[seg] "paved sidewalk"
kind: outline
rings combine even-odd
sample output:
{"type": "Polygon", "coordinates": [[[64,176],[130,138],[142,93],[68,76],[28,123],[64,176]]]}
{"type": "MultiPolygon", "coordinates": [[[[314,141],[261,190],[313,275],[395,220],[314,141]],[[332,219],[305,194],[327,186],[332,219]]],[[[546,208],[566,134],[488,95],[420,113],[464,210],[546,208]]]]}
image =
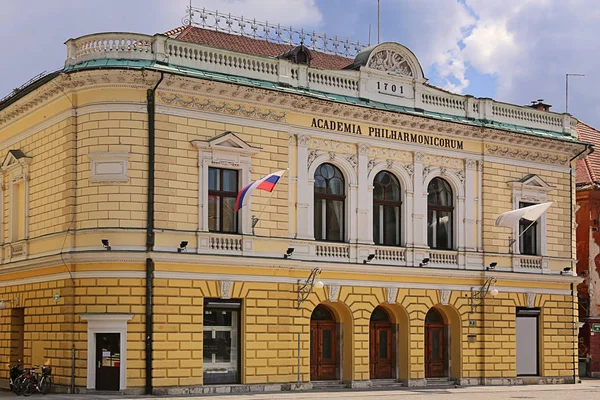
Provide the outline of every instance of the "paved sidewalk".
{"type": "MultiPolygon", "coordinates": [[[[600,380],[584,380],[581,384],[573,385],[546,385],[469,387],[446,389],[433,389],[409,388],[397,390],[354,390],[348,389],[331,391],[283,392],[261,393],[228,395],[152,396],[98,395],[93,394],[79,395],[33,395],[30,399],[57,400],[68,399],[75,400],[123,400],[134,399],[138,400],[153,399],[187,400],[208,398],[212,400],[309,400],[329,399],[362,400],[366,398],[376,400],[390,400],[394,399],[407,400],[425,400],[429,399],[444,400],[485,400],[489,399],[500,400],[526,399],[537,400],[589,400],[600,399],[600,380]]],[[[0,398],[21,398],[9,392],[0,391],[0,398]]]]}

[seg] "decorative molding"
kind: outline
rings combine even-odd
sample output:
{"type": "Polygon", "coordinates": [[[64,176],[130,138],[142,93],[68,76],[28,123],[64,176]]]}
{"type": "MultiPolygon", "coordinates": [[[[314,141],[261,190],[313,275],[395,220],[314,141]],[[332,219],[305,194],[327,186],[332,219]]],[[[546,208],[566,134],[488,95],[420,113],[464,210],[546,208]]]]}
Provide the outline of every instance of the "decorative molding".
{"type": "Polygon", "coordinates": [[[455,171],[456,176],[458,177],[462,184],[465,180],[465,172],[462,170],[459,170],[455,171]]]}
{"type": "Polygon", "coordinates": [[[387,287],[386,289],[387,299],[387,303],[390,304],[395,304],[397,300],[398,288],[396,287],[387,287]]]}
{"type": "Polygon", "coordinates": [[[316,159],[317,158],[319,157],[319,152],[316,150],[310,150],[307,160],[307,170],[310,169],[311,166],[316,159]]]}
{"type": "Polygon", "coordinates": [[[414,162],[417,163],[423,163],[424,155],[424,153],[420,152],[415,152],[414,155],[414,162]]]}
{"type": "Polygon", "coordinates": [[[331,302],[337,302],[338,300],[339,295],[340,287],[339,285],[327,285],[328,287],[328,301],[331,302]]]}
{"type": "Polygon", "coordinates": [[[346,159],[351,166],[355,169],[356,169],[358,163],[356,155],[349,155],[351,156],[347,156],[346,159]]]}
{"type": "Polygon", "coordinates": [[[365,143],[360,143],[358,146],[358,151],[359,155],[368,155],[370,150],[371,146],[365,143]]]}
{"type": "MultiPolygon", "coordinates": [[[[524,160],[546,163],[557,164],[564,165],[568,163],[569,157],[555,154],[516,148],[492,144],[486,144],[485,147],[486,153],[494,155],[509,157],[524,160]]],[[[539,146],[535,146],[532,142],[532,148],[539,148],[539,146]]]]}
{"type": "Polygon", "coordinates": [[[171,105],[175,104],[184,107],[216,112],[221,112],[234,115],[238,115],[246,117],[253,117],[267,120],[271,120],[280,122],[285,120],[287,112],[279,112],[269,109],[265,109],[255,106],[244,106],[240,104],[232,103],[225,101],[219,102],[209,99],[203,99],[191,96],[187,96],[176,94],[167,95],[159,90],[158,97],[163,103],[171,105]]]}
{"type": "Polygon", "coordinates": [[[476,169],[477,167],[477,160],[469,158],[465,160],[465,164],[467,169],[476,169]]]}
{"type": "Polygon", "coordinates": [[[414,166],[411,164],[407,164],[409,165],[404,165],[403,167],[407,172],[410,177],[413,177],[414,173],[414,166]]]}
{"type": "Polygon", "coordinates": [[[451,295],[451,290],[447,289],[441,289],[440,292],[440,304],[445,306],[449,304],[449,300],[451,295]]]}
{"type": "Polygon", "coordinates": [[[306,135],[297,135],[297,140],[298,146],[305,147],[306,147],[310,139],[310,136],[306,135]]]}
{"type": "Polygon", "coordinates": [[[329,160],[334,161],[336,157],[336,153],[334,151],[330,151],[329,153],[328,151],[329,159],[329,160]]]}
{"type": "Polygon", "coordinates": [[[129,182],[128,167],[129,153],[96,152],[87,154],[91,163],[89,181],[91,183],[104,183],[102,184],[129,182]]]}
{"type": "Polygon", "coordinates": [[[220,284],[221,294],[220,298],[225,300],[226,299],[230,299],[231,297],[231,291],[233,282],[228,280],[223,280],[219,281],[220,284]]]}
{"type": "Polygon", "coordinates": [[[413,72],[408,62],[402,54],[390,49],[384,49],[375,52],[377,53],[371,55],[367,67],[373,69],[394,74],[395,75],[402,76],[413,77],[413,72]]]}
{"type": "Polygon", "coordinates": [[[535,306],[536,293],[530,293],[527,293],[527,307],[530,308],[534,308],[535,306]]]}
{"type": "Polygon", "coordinates": [[[376,160],[372,159],[371,158],[368,162],[367,169],[367,175],[370,175],[371,172],[376,165],[377,164],[376,160]]]}
{"type": "Polygon", "coordinates": [[[386,161],[386,165],[388,169],[392,169],[394,165],[394,160],[392,159],[387,159],[386,161]]]}

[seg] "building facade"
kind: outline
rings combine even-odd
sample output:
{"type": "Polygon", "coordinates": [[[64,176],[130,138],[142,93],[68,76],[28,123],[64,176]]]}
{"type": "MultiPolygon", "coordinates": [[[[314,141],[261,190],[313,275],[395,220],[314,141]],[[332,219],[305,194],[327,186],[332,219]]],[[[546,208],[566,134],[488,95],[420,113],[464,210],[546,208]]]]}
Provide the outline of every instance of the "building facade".
{"type": "Polygon", "coordinates": [[[68,40],[65,68],[32,82],[0,103],[0,153],[2,157],[0,302],[0,377],[6,382],[9,364],[21,359],[27,364],[53,364],[59,390],[112,390],[161,393],[227,391],[236,383],[258,390],[309,388],[322,381],[359,388],[393,382],[414,386],[456,382],[465,385],[574,382],[577,376],[577,305],[572,286],[581,281],[564,267],[574,267],[573,202],[573,161],[590,147],[577,139],[572,116],[449,93],[428,84],[415,54],[398,43],[382,43],[346,56],[190,26],[160,35],[101,33],[68,40]],[[502,212],[545,201],[555,202],[548,212],[522,235],[525,226],[495,227],[495,218],[502,212]],[[235,197],[243,186],[270,173],[289,169],[272,193],[256,191],[248,205],[235,213],[235,197]],[[313,270],[320,285],[304,285],[313,270]]]}
{"type": "MultiPolygon", "coordinates": [[[[585,278],[583,282],[578,285],[580,330],[579,337],[580,376],[600,377],[600,287],[600,262],[597,258],[600,251],[600,237],[598,237],[598,218],[600,214],[600,196],[598,175],[600,171],[600,161],[598,153],[592,153],[577,162],[577,203],[578,209],[576,213],[577,231],[577,274],[585,278]]],[[[596,129],[580,121],[577,128],[580,139],[595,145],[600,144],[600,132],[596,129]]]]}

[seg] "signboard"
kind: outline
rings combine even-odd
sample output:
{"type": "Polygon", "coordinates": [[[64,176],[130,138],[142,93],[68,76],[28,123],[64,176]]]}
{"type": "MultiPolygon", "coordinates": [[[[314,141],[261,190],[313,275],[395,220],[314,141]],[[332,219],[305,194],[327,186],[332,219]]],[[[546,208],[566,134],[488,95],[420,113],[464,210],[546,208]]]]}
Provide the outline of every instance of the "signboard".
{"type": "Polygon", "coordinates": [[[596,332],[600,333],[600,323],[593,323],[592,326],[592,332],[596,332]]]}

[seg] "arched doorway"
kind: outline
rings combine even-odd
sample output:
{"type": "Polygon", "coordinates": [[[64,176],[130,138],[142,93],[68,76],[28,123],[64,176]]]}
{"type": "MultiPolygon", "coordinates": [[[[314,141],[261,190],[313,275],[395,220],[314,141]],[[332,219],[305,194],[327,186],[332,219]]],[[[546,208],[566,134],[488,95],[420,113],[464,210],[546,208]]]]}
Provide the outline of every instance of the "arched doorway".
{"type": "Polygon", "coordinates": [[[310,335],[310,377],[311,381],[329,380],[334,380],[338,379],[338,350],[336,327],[336,321],[333,313],[325,306],[320,305],[316,307],[311,316],[310,335]]]}
{"type": "Polygon", "coordinates": [[[425,378],[431,378],[444,377],[448,376],[447,358],[447,350],[445,322],[440,312],[433,308],[427,313],[425,320],[425,378]]]}
{"type": "Polygon", "coordinates": [[[394,325],[391,321],[388,313],[381,307],[377,307],[371,315],[370,320],[370,379],[390,379],[394,377],[395,365],[395,338],[394,325]]]}

